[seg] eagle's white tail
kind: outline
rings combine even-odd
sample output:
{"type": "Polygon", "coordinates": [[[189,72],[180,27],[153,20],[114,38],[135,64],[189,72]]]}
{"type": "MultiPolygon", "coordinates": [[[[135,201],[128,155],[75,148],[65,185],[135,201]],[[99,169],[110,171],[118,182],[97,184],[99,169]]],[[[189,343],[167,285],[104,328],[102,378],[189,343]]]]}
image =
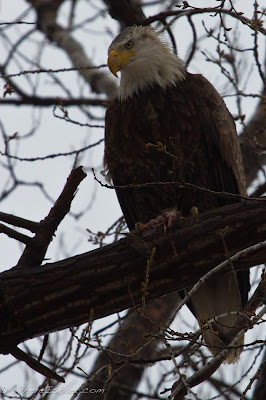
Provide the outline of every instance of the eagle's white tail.
{"type": "MultiPolygon", "coordinates": [[[[196,293],[192,295],[191,300],[195,314],[200,324],[214,318],[214,317],[234,311],[241,311],[242,308],[239,287],[236,275],[234,272],[229,272],[217,278],[210,279],[200,286],[196,293]]],[[[237,320],[237,315],[231,315],[217,320],[217,322],[210,324],[210,328],[203,333],[203,337],[206,344],[214,356],[227,346],[223,342],[223,338],[227,335],[230,330],[235,324],[237,320]]],[[[244,341],[244,336],[243,336],[236,347],[229,352],[225,361],[229,364],[237,362],[243,349],[244,341]]]]}

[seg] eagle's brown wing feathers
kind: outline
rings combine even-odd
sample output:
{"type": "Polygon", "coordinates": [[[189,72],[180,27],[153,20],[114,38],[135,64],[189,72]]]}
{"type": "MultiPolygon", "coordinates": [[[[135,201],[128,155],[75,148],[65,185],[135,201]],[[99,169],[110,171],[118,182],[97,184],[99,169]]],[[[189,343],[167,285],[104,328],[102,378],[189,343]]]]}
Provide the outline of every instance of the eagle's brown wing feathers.
{"type": "MultiPolygon", "coordinates": [[[[240,149],[233,119],[220,96],[209,82],[200,75],[187,74],[186,80],[164,90],[157,86],[122,102],[117,99],[109,103],[106,115],[106,130],[105,165],[115,186],[150,182],[187,182],[216,191],[226,191],[232,193],[246,194],[245,181],[240,149]],[[164,145],[171,156],[152,147],[146,147],[147,143],[155,144],[159,141],[164,145]]],[[[234,200],[222,197],[212,196],[207,193],[167,186],[155,186],[151,188],[127,189],[117,190],[117,195],[129,229],[133,230],[137,221],[145,223],[161,214],[164,209],[177,208],[184,216],[188,215],[192,206],[197,206],[200,212],[229,204],[234,200]]],[[[246,303],[249,286],[249,271],[238,272],[238,283],[233,273],[227,275],[225,279],[219,282],[211,281],[203,287],[192,300],[194,312],[199,320],[207,314],[208,318],[234,309],[238,310],[246,303]]],[[[205,335],[205,341],[211,346],[217,346],[210,338],[205,335]]],[[[235,319],[230,320],[227,325],[234,325],[235,319]]],[[[220,326],[221,336],[227,333],[220,326]]]]}
{"type": "MultiPolygon", "coordinates": [[[[191,183],[218,191],[224,190],[233,193],[245,194],[244,176],[239,145],[234,123],[232,118],[220,96],[209,82],[201,76],[188,74],[187,79],[176,87],[170,87],[165,91],[158,87],[151,89],[147,92],[122,102],[115,100],[108,106],[106,117],[106,140],[105,163],[115,185],[162,181],[183,181],[191,183]],[[159,140],[175,158],[175,159],[153,148],[146,148],[147,143],[156,144],[159,140]]],[[[192,205],[197,205],[201,212],[213,208],[224,205],[231,201],[224,198],[215,197],[198,192],[168,188],[155,187],[154,190],[142,189],[118,191],[119,200],[130,229],[134,228],[135,221],[146,222],[161,212],[162,208],[177,207],[186,217],[192,205]],[[132,217],[127,216],[128,212],[132,217]]]]}
{"type": "Polygon", "coordinates": [[[219,152],[222,158],[231,170],[229,175],[234,175],[237,184],[238,192],[243,195],[247,195],[244,169],[243,167],[242,158],[239,141],[236,131],[234,120],[221,97],[208,80],[198,74],[197,76],[200,83],[201,81],[202,93],[209,114],[207,118],[213,120],[212,133],[214,136],[218,134],[219,140],[219,152]]]}

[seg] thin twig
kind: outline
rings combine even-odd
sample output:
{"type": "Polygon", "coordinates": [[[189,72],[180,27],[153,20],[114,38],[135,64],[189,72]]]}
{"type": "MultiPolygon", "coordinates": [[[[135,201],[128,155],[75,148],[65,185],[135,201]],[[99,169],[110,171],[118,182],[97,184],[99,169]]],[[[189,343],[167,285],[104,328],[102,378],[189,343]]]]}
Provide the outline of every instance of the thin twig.
{"type": "Polygon", "coordinates": [[[129,189],[140,189],[148,187],[163,186],[175,186],[181,189],[190,189],[198,191],[202,191],[210,194],[211,195],[229,198],[236,198],[234,199],[253,201],[266,202],[266,197],[256,198],[252,198],[245,196],[237,194],[230,193],[222,191],[223,192],[218,192],[195,185],[190,183],[184,182],[182,183],[177,181],[171,182],[151,182],[139,184],[131,184],[118,186],[116,185],[103,184],[96,176],[94,168],[92,168],[93,175],[95,180],[103,187],[110,189],[116,189],[120,190],[129,189]]]}
{"type": "Polygon", "coordinates": [[[88,66],[72,67],[68,68],[52,69],[46,69],[42,68],[34,70],[28,70],[20,71],[19,73],[11,74],[5,75],[7,74],[2,74],[2,76],[1,77],[5,79],[14,77],[23,76],[29,74],[51,73],[57,73],[74,71],[83,70],[90,70],[99,69],[107,67],[107,64],[100,64],[102,65],[94,66],[88,66]]]}

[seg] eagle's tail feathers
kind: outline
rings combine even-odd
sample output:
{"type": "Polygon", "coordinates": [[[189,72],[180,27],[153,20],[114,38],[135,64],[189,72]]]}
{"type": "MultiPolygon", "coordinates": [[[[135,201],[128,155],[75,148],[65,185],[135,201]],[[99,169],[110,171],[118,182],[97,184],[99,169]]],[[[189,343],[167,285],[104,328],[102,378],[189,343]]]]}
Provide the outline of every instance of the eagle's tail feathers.
{"type": "MultiPolygon", "coordinates": [[[[222,318],[218,318],[212,323],[209,322],[209,328],[203,332],[203,337],[206,344],[214,356],[215,355],[225,348],[228,341],[228,334],[231,328],[235,326],[238,317],[235,313],[233,316],[230,312],[237,312],[242,310],[241,299],[238,281],[235,272],[229,272],[220,277],[210,279],[203,283],[195,293],[191,297],[192,310],[198,320],[200,327],[204,323],[224,314],[228,314],[222,318]]],[[[228,354],[225,362],[230,364],[238,361],[240,355],[243,349],[244,340],[244,336],[243,336],[236,347],[231,350],[228,354]]]]}
{"type": "MultiPolygon", "coordinates": [[[[213,356],[216,356],[219,352],[225,348],[226,348],[226,346],[221,340],[218,335],[214,332],[209,331],[205,331],[203,334],[204,341],[211,352],[213,356]]],[[[240,339],[237,345],[231,349],[229,353],[228,353],[224,362],[224,363],[231,364],[238,362],[239,360],[240,355],[243,349],[244,341],[244,334],[240,339]]]]}

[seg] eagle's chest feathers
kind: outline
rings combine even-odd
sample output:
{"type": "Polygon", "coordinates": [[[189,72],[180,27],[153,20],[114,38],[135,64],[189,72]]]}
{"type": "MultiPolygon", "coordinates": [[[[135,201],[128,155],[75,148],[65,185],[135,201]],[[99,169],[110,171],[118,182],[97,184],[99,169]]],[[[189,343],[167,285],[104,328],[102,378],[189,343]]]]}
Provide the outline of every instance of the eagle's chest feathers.
{"type": "Polygon", "coordinates": [[[144,96],[140,95],[121,103],[118,109],[117,122],[117,126],[112,129],[113,135],[111,144],[106,143],[106,162],[112,176],[119,172],[124,178],[124,184],[130,183],[139,183],[149,181],[160,181],[185,180],[184,172],[189,173],[193,168],[195,156],[200,151],[197,137],[194,141],[190,134],[191,121],[189,122],[191,115],[190,109],[186,110],[187,116],[182,118],[182,103],[171,103],[171,98],[167,94],[159,92],[144,96]],[[178,112],[181,118],[178,118],[178,112]]]}
{"type": "Polygon", "coordinates": [[[122,155],[120,160],[124,168],[124,173],[127,178],[133,175],[133,179],[142,181],[143,176],[148,177],[152,180],[162,178],[162,171],[169,167],[171,169],[172,161],[163,153],[158,151],[154,145],[163,141],[165,145],[166,138],[162,139],[163,127],[161,121],[160,109],[159,111],[150,100],[139,105],[134,102],[133,108],[129,101],[122,109],[121,120],[125,121],[124,127],[120,130],[120,134],[116,141],[120,148],[119,153],[122,155]]]}

